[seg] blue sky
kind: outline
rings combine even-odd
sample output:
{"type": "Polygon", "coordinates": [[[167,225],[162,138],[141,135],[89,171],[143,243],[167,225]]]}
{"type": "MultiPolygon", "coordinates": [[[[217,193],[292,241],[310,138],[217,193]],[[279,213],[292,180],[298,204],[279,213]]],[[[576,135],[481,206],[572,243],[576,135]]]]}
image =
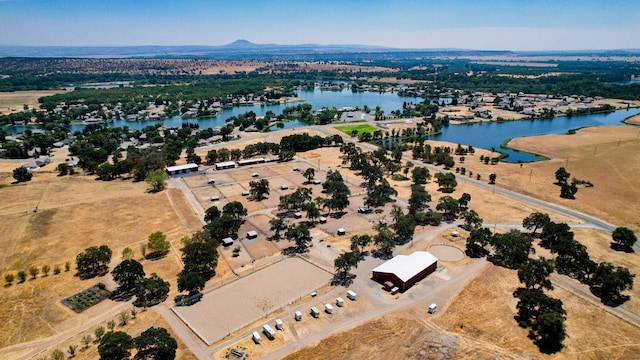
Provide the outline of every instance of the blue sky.
{"type": "Polygon", "coordinates": [[[15,45],[121,46],[126,45],[222,45],[238,39],[246,39],[255,43],[296,44],[310,43],[323,44],[361,44],[408,48],[450,48],[528,50],[622,49],[640,49],[640,0],[612,0],[606,1],[584,0],[459,0],[455,1],[407,0],[263,0],[259,1],[237,0],[170,0],[0,0],[0,45],[15,45]]]}

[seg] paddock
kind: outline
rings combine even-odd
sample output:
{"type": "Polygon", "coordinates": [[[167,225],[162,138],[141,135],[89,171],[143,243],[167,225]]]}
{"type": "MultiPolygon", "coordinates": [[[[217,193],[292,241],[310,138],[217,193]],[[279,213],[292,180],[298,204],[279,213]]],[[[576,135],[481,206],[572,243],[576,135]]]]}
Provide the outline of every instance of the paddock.
{"type": "Polygon", "coordinates": [[[190,306],[171,306],[172,311],[206,344],[210,345],[240,329],[254,322],[321,287],[329,283],[332,274],[300,258],[292,257],[281,261],[205,293],[200,302],[190,306]]]}

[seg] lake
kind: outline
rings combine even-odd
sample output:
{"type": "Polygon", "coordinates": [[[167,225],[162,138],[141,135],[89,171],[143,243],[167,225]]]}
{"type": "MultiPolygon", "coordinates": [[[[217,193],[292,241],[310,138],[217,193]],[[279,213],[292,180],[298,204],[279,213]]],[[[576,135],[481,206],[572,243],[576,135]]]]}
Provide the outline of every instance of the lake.
{"type": "MultiPolygon", "coordinates": [[[[428,138],[435,140],[471,145],[476,148],[492,149],[492,147],[508,155],[505,161],[514,162],[523,161],[521,162],[537,161],[537,156],[508,149],[500,149],[500,144],[506,139],[519,137],[549,134],[562,134],[574,129],[591,126],[616,125],[625,125],[620,122],[629,117],[640,113],[640,109],[627,109],[608,113],[566,117],[558,117],[551,119],[521,120],[501,122],[490,122],[460,125],[451,125],[443,129],[442,133],[428,138]]],[[[567,137],[567,141],[571,141],[571,137],[567,137]]]]}
{"type": "MultiPolygon", "coordinates": [[[[430,136],[430,139],[470,145],[477,148],[498,149],[509,156],[504,160],[511,162],[521,161],[526,162],[538,160],[535,155],[522,153],[507,149],[500,149],[500,145],[505,139],[528,136],[565,133],[572,129],[589,126],[612,125],[620,125],[622,120],[630,116],[640,113],[640,109],[627,109],[603,114],[594,114],[570,117],[557,117],[553,119],[520,120],[500,122],[488,122],[459,125],[451,125],[444,128],[441,134],[430,136]]],[[[373,109],[379,105],[386,115],[395,110],[401,109],[404,102],[418,102],[422,99],[402,97],[396,93],[354,92],[346,88],[340,91],[322,91],[317,88],[309,91],[297,90],[298,97],[312,105],[314,110],[324,107],[362,107],[366,105],[373,109]]],[[[289,103],[269,106],[248,106],[227,108],[221,111],[216,117],[210,118],[185,120],[178,116],[163,120],[164,125],[180,127],[185,122],[198,123],[202,129],[224,125],[229,117],[252,111],[259,116],[263,115],[269,110],[279,115],[286,106],[295,106],[300,103],[289,103]]],[[[116,120],[108,123],[108,127],[127,126],[133,129],[142,129],[147,126],[154,125],[156,121],[134,122],[129,122],[122,120],[116,120]]],[[[285,123],[284,129],[289,129],[307,126],[305,122],[294,120],[285,123]]],[[[11,133],[24,131],[25,127],[5,127],[11,133]]],[[[79,124],[70,126],[72,131],[82,130],[84,126],[79,124]]],[[[273,125],[273,130],[279,130],[273,125]]],[[[445,101],[450,99],[440,99],[445,101]]]]}

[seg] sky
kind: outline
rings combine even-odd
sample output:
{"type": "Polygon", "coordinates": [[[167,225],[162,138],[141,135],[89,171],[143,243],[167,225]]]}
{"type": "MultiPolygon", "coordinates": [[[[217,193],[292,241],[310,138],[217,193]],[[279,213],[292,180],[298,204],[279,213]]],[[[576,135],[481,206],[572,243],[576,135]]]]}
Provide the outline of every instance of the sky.
{"type": "Polygon", "coordinates": [[[105,46],[150,45],[223,45],[241,38],[259,44],[351,44],[374,45],[401,48],[445,48],[524,51],[559,50],[640,49],[640,0],[457,0],[453,1],[407,0],[185,0],[0,0],[0,45],[105,46]]]}

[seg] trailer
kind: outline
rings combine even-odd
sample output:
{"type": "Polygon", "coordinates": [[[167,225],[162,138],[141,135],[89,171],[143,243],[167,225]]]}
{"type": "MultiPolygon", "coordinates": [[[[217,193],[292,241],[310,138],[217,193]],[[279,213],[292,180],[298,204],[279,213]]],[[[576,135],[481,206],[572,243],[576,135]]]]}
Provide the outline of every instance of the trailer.
{"type": "Polygon", "coordinates": [[[225,237],[227,238],[222,239],[222,245],[225,247],[231,246],[233,243],[233,239],[229,237],[225,237]]]}
{"type": "Polygon", "coordinates": [[[332,305],[327,303],[326,305],[325,303],[325,312],[328,314],[332,314],[333,310],[333,306],[332,305]]]}
{"type": "Polygon", "coordinates": [[[255,330],[252,334],[252,339],[256,344],[260,344],[261,340],[261,338],[260,334],[256,331],[255,330]]]}
{"type": "Polygon", "coordinates": [[[341,307],[345,306],[344,305],[344,301],[341,297],[337,297],[339,298],[336,298],[336,306],[341,307]]]}
{"type": "Polygon", "coordinates": [[[220,199],[218,195],[213,195],[215,196],[212,196],[210,200],[213,201],[218,201],[220,199]]]}
{"type": "Polygon", "coordinates": [[[356,299],[356,293],[351,290],[348,290],[347,293],[347,298],[353,301],[357,300],[356,299]]]}
{"type": "Polygon", "coordinates": [[[302,313],[300,311],[296,311],[294,314],[294,319],[297,321],[301,321],[302,319],[302,313]]]}
{"type": "Polygon", "coordinates": [[[320,314],[319,310],[318,310],[315,306],[310,309],[310,311],[311,315],[315,318],[318,318],[320,314]]]}
{"type": "Polygon", "coordinates": [[[275,322],[275,326],[277,330],[283,330],[283,321],[280,319],[276,319],[275,322]]]}
{"type": "Polygon", "coordinates": [[[255,231],[249,231],[246,233],[246,237],[249,239],[253,239],[257,237],[258,235],[259,234],[255,231]]]}
{"type": "Polygon", "coordinates": [[[215,179],[208,179],[207,183],[210,185],[216,184],[215,183],[215,179]]]}
{"type": "Polygon", "coordinates": [[[267,324],[266,323],[263,327],[263,332],[269,340],[273,340],[275,336],[275,331],[267,324]]]}
{"type": "Polygon", "coordinates": [[[346,230],[344,228],[340,228],[338,229],[337,230],[337,235],[344,235],[346,234],[346,230]]]}
{"type": "Polygon", "coordinates": [[[431,314],[435,313],[437,309],[437,305],[435,303],[431,303],[433,304],[429,305],[428,309],[428,313],[431,314]]]}

